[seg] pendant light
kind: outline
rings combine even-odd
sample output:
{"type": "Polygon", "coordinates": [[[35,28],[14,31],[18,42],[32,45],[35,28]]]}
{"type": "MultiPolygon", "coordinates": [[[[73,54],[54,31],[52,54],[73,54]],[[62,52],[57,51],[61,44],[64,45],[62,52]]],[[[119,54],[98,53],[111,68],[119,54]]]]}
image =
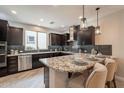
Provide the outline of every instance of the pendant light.
{"type": "Polygon", "coordinates": [[[83,17],[81,19],[80,30],[82,30],[82,31],[86,29],[86,23],[87,21],[84,14],[85,14],[85,13],[84,9],[85,11],[84,6],[83,4],[82,8],[83,12],[81,13],[83,13],[83,17]]]}
{"type": "Polygon", "coordinates": [[[98,21],[98,12],[100,9],[101,8],[96,8],[97,14],[97,25],[95,29],[95,31],[96,35],[100,35],[102,33],[100,29],[100,27],[98,23],[99,19],[98,21]]]}

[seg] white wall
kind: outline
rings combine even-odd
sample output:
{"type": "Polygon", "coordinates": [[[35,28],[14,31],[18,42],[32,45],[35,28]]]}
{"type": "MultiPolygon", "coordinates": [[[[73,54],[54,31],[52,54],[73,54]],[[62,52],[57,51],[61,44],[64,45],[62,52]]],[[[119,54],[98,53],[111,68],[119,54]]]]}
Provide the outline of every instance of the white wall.
{"type": "MultiPolygon", "coordinates": [[[[119,64],[118,66],[117,75],[123,78],[124,78],[124,10],[120,10],[122,11],[119,11],[115,13],[105,16],[104,17],[100,19],[100,25],[102,33],[101,35],[95,37],[96,43],[97,44],[111,44],[112,46],[112,53],[113,51],[112,55],[118,58],[118,64],[119,64]]],[[[92,23],[91,21],[91,24],[95,24],[96,22],[97,21],[93,21],[92,23]]]]}

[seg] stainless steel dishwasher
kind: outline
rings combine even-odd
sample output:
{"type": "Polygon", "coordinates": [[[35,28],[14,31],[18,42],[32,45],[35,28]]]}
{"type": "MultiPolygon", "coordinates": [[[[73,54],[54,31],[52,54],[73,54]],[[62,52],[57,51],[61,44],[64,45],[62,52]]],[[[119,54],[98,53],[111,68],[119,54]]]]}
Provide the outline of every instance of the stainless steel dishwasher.
{"type": "Polygon", "coordinates": [[[32,55],[19,55],[18,58],[18,71],[29,70],[27,69],[32,69],[32,55]]]}

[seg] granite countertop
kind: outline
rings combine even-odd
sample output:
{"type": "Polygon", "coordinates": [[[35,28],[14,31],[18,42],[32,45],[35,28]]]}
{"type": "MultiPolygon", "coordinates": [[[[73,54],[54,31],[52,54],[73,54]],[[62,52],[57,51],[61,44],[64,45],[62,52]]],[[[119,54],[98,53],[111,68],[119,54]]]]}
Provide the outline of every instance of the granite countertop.
{"type": "Polygon", "coordinates": [[[44,52],[33,52],[23,53],[13,54],[9,54],[7,55],[8,57],[15,56],[27,55],[40,54],[53,53],[60,53],[58,52],[65,53],[71,53],[72,54],[74,52],[64,51],[48,51],[44,52]]]}
{"type": "Polygon", "coordinates": [[[82,72],[87,69],[93,67],[96,62],[102,62],[103,60],[92,61],[86,58],[85,54],[81,53],[74,53],[76,54],[63,56],[50,58],[39,59],[40,61],[41,62],[48,67],[58,71],[67,72],[82,72]],[[82,63],[82,61],[88,64],[84,65],[77,65],[75,61],[78,60],[79,62],[79,59],[82,63]]]}

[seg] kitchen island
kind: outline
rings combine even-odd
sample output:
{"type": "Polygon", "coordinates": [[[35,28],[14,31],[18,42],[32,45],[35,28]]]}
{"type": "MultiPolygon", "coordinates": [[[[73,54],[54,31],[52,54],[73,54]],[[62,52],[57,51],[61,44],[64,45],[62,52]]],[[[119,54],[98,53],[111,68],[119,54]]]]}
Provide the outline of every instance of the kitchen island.
{"type": "Polygon", "coordinates": [[[97,62],[103,62],[103,59],[93,60],[88,59],[85,54],[81,53],[76,53],[72,55],[61,56],[59,57],[55,57],[49,58],[39,59],[41,63],[42,62],[44,65],[44,83],[46,88],[58,88],[56,87],[61,88],[67,87],[67,82],[69,77],[68,76],[69,73],[72,73],[81,72],[81,73],[86,70],[92,68],[95,64],[97,62]]]}

